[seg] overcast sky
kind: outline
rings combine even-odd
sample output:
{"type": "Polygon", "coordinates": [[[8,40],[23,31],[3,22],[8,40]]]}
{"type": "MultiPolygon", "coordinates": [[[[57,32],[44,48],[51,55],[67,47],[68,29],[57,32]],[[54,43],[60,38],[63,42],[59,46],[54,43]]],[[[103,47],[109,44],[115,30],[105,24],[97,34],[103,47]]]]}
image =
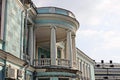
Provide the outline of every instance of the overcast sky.
{"type": "Polygon", "coordinates": [[[113,62],[120,62],[120,0],[33,0],[33,1],[36,5],[38,7],[53,6],[63,8],[71,11],[75,14],[76,18],[79,22],[80,23],[80,27],[78,31],[77,30],[76,41],[76,46],[86,54],[93,59],[97,61],[97,62],[101,60],[105,60],[105,62],[108,62],[109,60],[113,60],[113,62]]]}

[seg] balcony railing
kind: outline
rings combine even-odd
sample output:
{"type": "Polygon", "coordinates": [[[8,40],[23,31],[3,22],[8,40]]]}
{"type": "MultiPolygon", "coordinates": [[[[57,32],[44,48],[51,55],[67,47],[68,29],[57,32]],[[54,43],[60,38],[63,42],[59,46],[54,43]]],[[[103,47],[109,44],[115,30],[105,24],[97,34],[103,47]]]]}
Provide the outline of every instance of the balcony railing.
{"type": "Polygon", "coordinates": [[[70,61],[65,59],[62,59],[58,58],[57,61],[57,65],[64,66],[65,67],[69,67],[70,65],[70,61]]]}
{"type": "MultiPolygon", "coordinates": [[[[42,59],[38,59],[34,60],[34,66],[37,67],[41,67],[50,66],[51,64],[51,58],[40,58],[42,59]]],[[[70,65],[70,61],[65,59],[58,59],[60,58],[56,59],[56,64],[57,62],[56,66],[69,67],[70,65]]]]}
{"type": "Polygon", "coordinates": [[[40,7],[42,8],[37,8],[37,13],[42,14],[52,14],[50,13],[54,14],[52,13],[57,14],[68,16],[74,18],[75,18],[74,14],[70,11],[63,9],[55,7],[40,7]]]}
{"type": "Polygon", "coordinates": [[[42,67],[45,66],[50,66],[51,64],[51,59],[49,58],[44,58],[40,59],[34,60],[34,66],[42,67]]]}

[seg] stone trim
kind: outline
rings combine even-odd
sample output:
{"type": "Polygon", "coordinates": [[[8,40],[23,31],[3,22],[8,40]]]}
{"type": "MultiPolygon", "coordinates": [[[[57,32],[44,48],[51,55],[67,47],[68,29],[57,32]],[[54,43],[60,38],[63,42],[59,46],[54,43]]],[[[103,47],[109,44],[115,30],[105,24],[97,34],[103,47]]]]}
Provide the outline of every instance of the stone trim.
{"type": "Polygon", "coordinates": [[[20,66],[24,66],[22,65],[26,62],[17,57],[9,53],[2,50],[0,50],[0,58],[4,59],[5,60],[15,64],[20,66]]]}

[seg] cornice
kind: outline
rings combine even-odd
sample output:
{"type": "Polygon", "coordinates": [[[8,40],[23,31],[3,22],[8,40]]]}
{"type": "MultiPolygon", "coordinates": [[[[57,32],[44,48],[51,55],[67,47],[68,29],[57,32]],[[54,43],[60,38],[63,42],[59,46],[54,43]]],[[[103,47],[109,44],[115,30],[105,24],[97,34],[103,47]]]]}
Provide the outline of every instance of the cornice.
{"type": "Polygon", "coordinates": [[[38,14],[36,17],[36,19],[40,18],[41,19],[47,19],[45,18],[50,19],[54,19],[66,21],[71,23],[75,26],[73,27],[76,27],[76,31],[79,27],[79,23],[76,19],[65,15],[57,14],[52,14],[54,13],[50,14],[51,13],[47,14],[38,14]]]}
{"type": "Polygon", "coordinates": [[[8,61],[14,64],[21,66],[24,66],[22,65],[26,62],[17,57],[9,53],[2,50],[0,50],[0,58],[4,60],[8,61]]]}
{"type": "Polygon", "coordinates": [[[8,57],[7,56],[6,52],[5,52],[2,50],[0,50],[0,58],[4,60],[8,57]]]}
{"type": "Polygon", "coordinates": [[[86,59],[93,64],[95,64],[95,61],[92,59],[79,49],[77,48],[76,48],[77,50],[77,54],[81,56],[86,59]]]}
{"type": "Polygon", "coordinates": [[[12,55],[9,53],[8,52],[6,60],[17,65],[22,66],[24,66],[22,65],[26,62],[22,60],[17,57],[12,55]]]}

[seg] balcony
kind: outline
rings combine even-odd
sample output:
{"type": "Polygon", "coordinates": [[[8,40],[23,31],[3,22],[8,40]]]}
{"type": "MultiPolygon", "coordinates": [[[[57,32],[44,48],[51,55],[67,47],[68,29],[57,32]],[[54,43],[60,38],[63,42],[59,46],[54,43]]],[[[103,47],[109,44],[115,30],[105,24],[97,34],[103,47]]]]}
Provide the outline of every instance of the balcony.
{"type": "Polygon", "coordinates": [[[57,28],[68,29],[75,31],[79,28],[79,23],[76,19],[74,14],[70,11],[65,9],[54,7],[39,7],[41,8],[37,8],[36,12],[37,10],[37,15],[35,19],[34,20],[35,26],[38,28],[42,28],[51,26],[51,24],[56,26],[57,28]]]}
{"type": "Polygon", "coordinates": [[[42,14],[56,14],[68,16],[74,18],[75,18],[74,14],[70,11],[63,9],[55,7],[42,7],[37,9],[37,13],[42,14]]]}
{"type": "MultiPolygon", "coordinates": [[[[35,59],[34,62],[34,66],[37,67],[44,67],[51,66],[51,58],[44,58],[40,59],[35,59]]],[[[57,58],[56,60],[57,64],[56,66],[65,67],[70,67],[70,61],[69,60],[57,58]]]]}

